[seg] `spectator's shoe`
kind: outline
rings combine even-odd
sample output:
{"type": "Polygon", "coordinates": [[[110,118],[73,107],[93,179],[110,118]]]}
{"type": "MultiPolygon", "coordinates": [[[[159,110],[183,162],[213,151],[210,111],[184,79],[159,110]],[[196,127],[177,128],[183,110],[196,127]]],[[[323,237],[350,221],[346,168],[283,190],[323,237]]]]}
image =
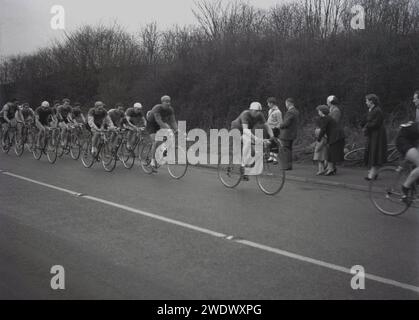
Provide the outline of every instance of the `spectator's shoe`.
{"type": "Polygon", "coordinates": [[[409,194],[410,194],[411,190],[410,188],[407,188],[402,185],[401,189],[403,194],[402,197],[402,201],[408,204],[412,203],[411,202],[411,198],[409,194]]]}
{"type": "Polygon", "coordinates": [[[270,157],[267,159],[267,163],[272,163],[276,160],[272,157],[270,157]]]}
{"type": "Polygon", "coordinates": [[[316,176],[320,176],[325,175],[326,171],[324,170],[325,171],[320,171],[316,173],[316,176]]]}
{"type": "Polygon", "coordinates": [[[337,171],[335,168],[334,170],[330,170],[325,173],[324,175],[327,176],[332,176],[336,175],[337,171]]]}

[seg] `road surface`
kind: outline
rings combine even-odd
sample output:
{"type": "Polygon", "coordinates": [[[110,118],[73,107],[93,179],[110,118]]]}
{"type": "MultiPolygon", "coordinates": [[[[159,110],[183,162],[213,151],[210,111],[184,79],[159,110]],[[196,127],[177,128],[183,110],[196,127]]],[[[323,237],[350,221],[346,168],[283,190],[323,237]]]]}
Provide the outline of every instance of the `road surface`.
{"type": "Polygon", "coordinates": [[[80,162],[65,158],[50,166],[44,157],[38,162],[27,152],[19,160],[12,152],[8,155],[0,154],[0,269],[0,298],[5,299],[373,299],[419,299],[419,215],[415,208],[398,218],[384,217],[374,210],[366,192],[288,181],[280,194],[274,197],[265,196],[258,188],[254,180],[242,184],[234,191],[221,186],[215,170],[192,167],[181,181],[172,180],[163,167],[157,175],[147,175],[135,166],[130,172],[120,165],[111,173],[105,173],[99,164],[86,170],[80,162]],[[364,290],[352,290],[350,268],[356,265],[362,266],[367,274],[364,290]],[[65,290],[52,290],[50,268],[59,264],[65,269],[65,290]]]}

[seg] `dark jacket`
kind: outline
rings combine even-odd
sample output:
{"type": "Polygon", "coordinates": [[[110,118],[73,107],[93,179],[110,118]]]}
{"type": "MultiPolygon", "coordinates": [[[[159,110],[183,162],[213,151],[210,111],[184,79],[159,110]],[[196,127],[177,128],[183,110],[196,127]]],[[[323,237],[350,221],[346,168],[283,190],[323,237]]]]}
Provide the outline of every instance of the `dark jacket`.
{"type": "Polygon", "coordinates": [[[294,140],[297,138],[297,134],[299,119],[299,111],[294,107],[290,109],[285,113],[285,114],[283,122],[280,126],[280,134],[279,138],[283,140],[294,140]]]}
{"type": "Polygon", "coordinates": [[[368,167],[375,166],[381,166],[387,162],[387,136],[386,129],[384,125],[384,116],[382,111],[380,107],[376,106],[372,110],[368,112],[364,127],[364,132],[367,137],[367,142],[365,155],[364,159],[365,163],[368,167]]]}
{"type": "Polygon", "coordinates": [[[330,111],[329,116],[334,119],[337,123],[339,125],[341,121],[342,116],[342,112],[341,111],[338,107],[334,106],[333,105],[330,109],[330,111]]]}
{"type": "Polygon", "coordinates": [[[319,143],[326,133],[327,136],[327,140],[329,145],[333,144],[344,139],[345,138],[343,130],[342,130],[338,124],[335,119],[328,115],[329,116],[322,117],[320,120],[320,126],[321,130],[318,139],[319,143]]]}

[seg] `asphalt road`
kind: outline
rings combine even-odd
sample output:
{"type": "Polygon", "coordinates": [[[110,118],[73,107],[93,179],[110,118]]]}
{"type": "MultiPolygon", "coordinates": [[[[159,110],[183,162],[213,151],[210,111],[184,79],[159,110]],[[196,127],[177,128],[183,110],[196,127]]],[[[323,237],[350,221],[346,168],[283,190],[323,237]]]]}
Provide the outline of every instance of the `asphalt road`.
{"type": "Polygon", "coordinates": [[[274,197],[264,196],[253,181],[242,183],[235,191],[222,187],[214,170],[192,167],[181,181],[172,180],[163,167],[157,175],[146,175],[136,166],[130,171],[119,165],[113,173],[107,173],[98,165],[89,169],[70,159],[59,160],[52,166],[46,160],[36,161],[27,153],[18,159],[12,154],[0,154],[0,261],[0,299],[262,299],[419,299],[419,214],[412,210],[398,218],[384,217],[374,210],[366,192],[288,181],[280,194],[274,197]],[[363,266],[367,275],[364,290],[352,290],[351,285],[352,275],[348,270],[355,265],[363,266]],[[50,268],[61,264],[65,270],[65,290],[52,290],[50,268]]]}

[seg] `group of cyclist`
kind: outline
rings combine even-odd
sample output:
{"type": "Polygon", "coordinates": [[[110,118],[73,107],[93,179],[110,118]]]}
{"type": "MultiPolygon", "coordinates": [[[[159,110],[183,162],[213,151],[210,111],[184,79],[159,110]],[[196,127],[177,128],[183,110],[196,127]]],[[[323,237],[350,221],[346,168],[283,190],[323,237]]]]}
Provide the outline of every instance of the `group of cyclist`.
{"type": "MultiPolygon", "coordinates": [[[[178,129],[174,111],[171,105],[171,98],[166,95],[161,98],[161,103],[154,106],[151,110],[144,114],[144,109],[141,103],[137,102],[131,107],[125,110],[122,104],[117,104],[114,109],[106,110],[105,104],[100,101],[95,102],[94,107],[89,110],[86,119],[81,110],[80,103],[75,103],[73,107],[70,100],[66,98],[61,101],[55,101],[52,107],[48,101],[42,102],[40,106],[34,110],[26,103],[21,104],[16,100],[6,103],[0,111],[0,122],[2,126],[3,140],[9,126],[16,126],[18,135],[25,124],[33,124],[38,128],[37,147],[41,146],[47,128],[59,128],[61,132],[60,143],[65,144],[68,130],[75,126],[84,126],[92,135],[92,147],[91,152],[94,156],[98,151],[98,143],[101,130],[107,130],[115,132],[119,129],[128,129],[127,140],[127,149],[133,148],[136,131],[141,130],[146,130],[153,142],[151,153],[153,157],[159,142],[156,138],[156,133],[161,129],[171,129],[175,134],[178,129]]],[[[416,107],[416,120],[405,124],[401,125],[396,141],[397,148],[404,158],[416,166],[402,186],[404,197],[408,197],[409,191],[414,183],[419,180],[419,90],[414,93],[413,101],[416,107]]],[[[274,139],[274,132],[267,124],[262,112],[261,103],[253,102],[248,110],[242,112],[238,118],[232,123],[232,129],[239,129],[243,135],[243,140],[255,141],[257,137],[251,133],[256,126],[265,128],[270,140],[274,139]]],[[[157,166],[155,158],[150,163],[153,169],[157,166]]],[[[115,140],[117,134],[112,134],[111,143],[115,140]]],[[[243,168],[249,164],[243,163],[243,168]]],[[[244,145],[244,149],[249,146],[244,145]]]]}
{"type": "MultiPolygon", "coordinates": [[[[174,111],[171,105],[171,98],[166,95],[161,98],[161,103],[154,106],[151,110],[144,114],[144,109],[141,103],[137,102],[125,110],[123,104],[119,103],[112,109],[106,111],[106,105],[100,101],[95,102],[94,107],[89,110],[86,118],[83,114],[79,103],[75,103],[73,107],[70,100],[65,98],[61,101],[55,101],[52,107],[48,101],[43,101],[39,107],[33,110],[27,102],[20,104],[16,99],[6,103],[0,111],[0,123],[2,127],[2,143],[4,146],[6,137],[9,127],[16,127],[17,131],[17,135],[20,135],[24,126],[35,126],[38,130],[36,141],[36,147],[41,148],[45,138],[46,130],[52,128],[60,129],[60,143],[64,146],[67,142],[68,132],[76,127],[80,127],[84,128],[91,133],[91,142],[92,147],[91,152],[94,157],[98,151],[98,144],[101,131],[111,131],[111,145],[115,145],[118,130],[123,129],[127,131],[127,148],[131,150],[134,144],[136,132],[146,130],[153,142],[152,149],[152,154],[154,154],[159,142],[155,138],[157,131],[161,129],[171,129],[175,134],[177,131],[177,125],[174,111]]],[[[151,165],[153,169],[158,166],[154,157],[151,161],[151,165]]]]}

